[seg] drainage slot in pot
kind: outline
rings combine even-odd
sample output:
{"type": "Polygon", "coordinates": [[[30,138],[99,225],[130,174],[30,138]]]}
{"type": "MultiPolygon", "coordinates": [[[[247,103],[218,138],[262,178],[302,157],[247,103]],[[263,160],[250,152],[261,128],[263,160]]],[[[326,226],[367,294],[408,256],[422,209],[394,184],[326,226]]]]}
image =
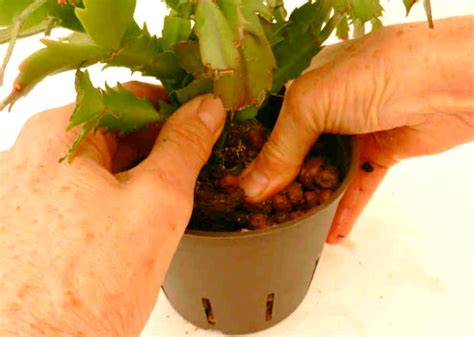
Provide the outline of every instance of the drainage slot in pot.
{"type": "Polygon", "coordinates": [[[274,293],[267,295],[266,308],[266,321],[270,321],[272,319],[274,302],[274,293]]]}
{"type": "Polygon", "coordinates": [[[204,309],[205,313],[208,323],[214,325],[216,322],[213,312],[211,303],[209,299],[203,298],[202,297],[202,302],[204,309]]]}

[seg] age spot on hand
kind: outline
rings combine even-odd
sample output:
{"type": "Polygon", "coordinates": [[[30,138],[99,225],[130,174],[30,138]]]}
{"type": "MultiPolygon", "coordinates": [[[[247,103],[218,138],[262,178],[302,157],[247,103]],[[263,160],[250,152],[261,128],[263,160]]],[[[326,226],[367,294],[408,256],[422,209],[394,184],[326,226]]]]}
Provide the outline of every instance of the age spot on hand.
{"type": "Polygon", "coordinates": [[[368,173],[370,173],[374,171],[374,167],[368,162],[366,162],[362,164],[361,167],[362,170],[368,173]]]}

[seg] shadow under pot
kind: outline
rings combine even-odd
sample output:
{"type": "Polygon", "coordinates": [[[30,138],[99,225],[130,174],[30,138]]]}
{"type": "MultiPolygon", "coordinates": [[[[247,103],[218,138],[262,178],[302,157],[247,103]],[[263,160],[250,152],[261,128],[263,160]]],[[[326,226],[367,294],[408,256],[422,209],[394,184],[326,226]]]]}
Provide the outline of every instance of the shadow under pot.
{"type": "Polygon", "coordinates": [[[208,329],[216,329],[228,334],[246,334],[269,328],[286,318],[300,305],[307,293],[315,273],[330,226],[340,199],[358,165],[358,149],[355,137],[329,135],[326,140],[334,163],[339,168],[343,178],[341,185],[327,202],[297,219],[267,229],[238,232],[217,232],[187,231],[182,239],[166,276],[163,288],[168,299],[177,312],[187,320],[201,328],[208,329]]]}

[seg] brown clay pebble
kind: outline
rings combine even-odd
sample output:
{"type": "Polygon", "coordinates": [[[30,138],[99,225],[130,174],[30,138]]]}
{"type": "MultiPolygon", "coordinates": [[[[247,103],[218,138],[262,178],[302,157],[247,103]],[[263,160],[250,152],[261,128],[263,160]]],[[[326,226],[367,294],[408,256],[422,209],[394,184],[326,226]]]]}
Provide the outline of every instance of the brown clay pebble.
{"type": "Polygon", "coordinates": [[[219,180],[219,184],[222,189],[226,192],[230,194],[235,192],[240,188],[239,185],[239,180],[238,176],[228,175],[219,180]]]}
{"type": "Polygon", "coordinates": [[[296,182],[293,182],[287,187],[285,191],[289,200],[291,204],[296,205],[301,205],[305,202],[303,190],[302,185],[296,182]]]}
{"type": "Polygon", "coordinates": [[[334,191],[330,189],[325,189],[321,191],[319,195],[319,200],[320,204],[322,204],[328,201],[332,195],[334,191]]]}
{"type": "Polygon", "coordinates": [[[338,185],[339,181],[338,174],[338,170],[333,166],[328,166],[318,172],[315,178],[315,182],[320,186],[325,189],[330,188],[334,188],[338,185]]]}
{"type": "Polygon", "coordinates": [[[273,209],[277,212],[290,212],[292,209],[292,205],[286,196],[282,194],[276,194],[271,198],[273,209]]]}
{"type": "Polygon", "coordinates": [[[250,204],[249,203],[245,204],[244,208],[249,211],[251,212],[264,213],[269,213],[273,212],[272,204],[270,200],[265,201],[260,203],[250,204]]]}
{"type": "Polygon", "coordinates": [[[305,214],[307,214],[303,211],[299,210],[297,211],[295,211],[290,214],[292,219],[296,219],[304,215],[305,214]]]}
{"type": "Polygon", "coordinates": [[[253,214],[249,216],[249,220],[248,227],[250,229],[263,229],[268,228],[272,226],[272,223],[266,214],[263,214],[259,213],[257,214],[253,214]]]}
{"type": "Polygon", "coordinates": [[[304,192],[304,197],[308,206],[311,208],[315,207],[319,205],[319,194],[315,191],[306,191],[308,192],[304,192]]]}
{"type": "Polygon", "coordinates": [[[301,170],[298,178],[301,183],[306,187],[311,187],[314,185],[314,181],[323,163],[321,159],[317,157],[311,159],[304,164],[301,170]]]}
{"type": "Polygon", "coordinates": [[[263,132],[259,129],[255,129],[257,130],[252,130],[246,135],[246,139],[248,146],[252,148],[253,150],[260,151],[265,143],[265,138],[263,132]]]}
{"type": "Polygon", "coordinates": [[[279,224],[292,220],[292,218],[290,214],[288,213],[276,213],[272,218],[275,223],[279,224]]]}

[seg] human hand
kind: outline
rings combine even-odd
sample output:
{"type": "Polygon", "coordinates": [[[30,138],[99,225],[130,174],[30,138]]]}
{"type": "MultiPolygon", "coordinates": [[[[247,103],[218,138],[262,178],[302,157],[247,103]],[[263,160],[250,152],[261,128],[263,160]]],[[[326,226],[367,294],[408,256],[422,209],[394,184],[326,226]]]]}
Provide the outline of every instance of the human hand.
{"type": "MultiPolygon", "coordinates": [[[[118,137],[99,133],[90,136],[78,149],[72,162],[59,164],[58,160],[66,153],[76,132],[66,133],[65,129],[73,108],[69,106],[40,113],[28,121],[11,150],[0,154],[0,336],[138,336],[148,319],[155,302],[167,268],[191,215],[195,181],[200,170],[206,161],[225,121],[225,112],[221,102],[208,96],[200,96],[177,111],[163,127],[150,155],[135,168],[116,174],[110,172],[117,164],[123,168],[137,159],[132,156],[117,156],[117,149],[123,146],[118,137]]],[[[162,95],[161,89],[145,85],[133,84],[129,86],[136,94],[152,98],[162,95]]]]}
{"type": "Polygon", "coordinates": [[[327,243],[338,243],[346,236],[390,167],[399,161],[409,157],[439,153],[457,145],[474,139],[474,40],[472,34],[474,27],[474,17],[464,17],[436,22],[434,31],[428,29],[426,23],[410,24],[386,27],[361,39],[326,48],[316,57],[309,72],[293,82],[287,92],[281,113],[271,136],[257,159],[242,174],[241,184],[251,201],[260,201],[277,192],[295,178],[306,154],[321,133],[349,134],[358,135],[360,147],[360,168],[342,198],[328,236],[327,243]]]}

